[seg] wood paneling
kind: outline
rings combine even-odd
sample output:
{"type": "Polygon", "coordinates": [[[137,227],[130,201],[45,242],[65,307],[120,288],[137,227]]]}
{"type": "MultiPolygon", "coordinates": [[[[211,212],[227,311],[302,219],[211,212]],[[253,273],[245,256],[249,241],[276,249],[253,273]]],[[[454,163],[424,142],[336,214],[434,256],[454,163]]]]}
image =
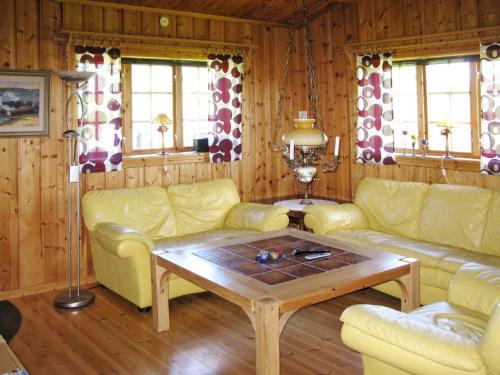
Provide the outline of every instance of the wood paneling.
{"type": "MultiPolygon", "coordinates": [[[[431,163],[420,165],[377,166],[356,164],[355,127],[355,91],[354,64],[344,52],[345,44],[382,41],[373,45],[373,49],[383,49],[383,39],[410,36],[428,33],[465,30],[480,27],[500,25],[500,5],[497,1],[481,0],[363,0],[356,4],[339,4],[333,7],[328,14],[323,14],[312,22],[311,29],[316,40],[314,50],[317,72],[320,98],[323,102],[323,115],[325,119],[325,131],[329,136],[342,135],[341,158],[343,162],[335,174],[322,177],[327,183],[327,187],[320,183],[320,194],[332,198],[351,199],[360,180],[367,176],[401,180],[409,180],[433,183],[445,183],[438,165],[431,163]],[[329,60],[325,52],[329,43],[325,34],[330,34],[333,42],[333,64],[329,64],[329,60]],[[333,82],[328,81],[324,74],[328,75],[333,82]],[[333,123],[327,120],[333,118],[333,123]]],[[[475,171],[455,169],[447,171],[449,183],[480,186],[500,191],[500,178],[483,175],[475,171]]],[[[426,39],[428,42],[447,41],[470,38],[469,34],[426,39]]],[[[420,47],[416,47],[405,51],[405,57],[427,54],[425,46],[420,47]]],[[[414,45],[416,41],[407,41],[414,45]]]]}
{"type": "MultiPolygon", "coordinates": [[[[233,178],[239,189],[243,200],[253,200],[276,196],[286,196],[298,192],[280,155],[273,153],[270,148],[270,133],[276,111],[279,87],[287,46],[288,32],[285,28],[255,23],[235,22],[192,15],[169,16],[170,24],[166,29],[159,26],[160,13],[61,3],[48,0],[3,0],[0,15],[0,67],[7,69],[38,69],[55,71],[71,68],[65,44],[56,42],[54,38],[61,28],[83,31],[92,31],[160,37],[208,39],[217,42],[256,44],[259,48],[249,51],[245,58],[243,145],[243,161],[217,166],[203,161],[176,162],[168,166],[167,172],[158,164],[135,165],[117,173],[84,175],[81,185],[83,190],[156,185],[160,186],[223,177],[233,178]]],[[[313,193],[332,198],[351,199],[359,181],[366,176],[430,182],[443,182],[439,169],[432,165],[419,166],[403,165],[379,167],[355,164],[354,66],[344,51],[346,43],[376,41],[387,38],[500,25],[500,9],[498,0],[362,0],[358,2],[328,3],[328,12],[314,18],[311,23],[317,79],[326,133],[331,137],[341,136],[341,164],[334,174],[318,174],[320,179],[313,193]]],[[[64,127],[64,102],[66,92],[57,78],[53,76],[50,107],[50,136],[45,138],[0,138],[0,297],[63,286],[66,274],[66,200],[65,143],[61,135],[64,127]]],[[[297,29],[293,38],[294,47],[282,116],[283,129],[291,129],[291,120],[301,110],[309,110],[303,29],[297,29]]],[[[500,191],[500,179],[472,171],[450,170],[448,176],[449,182],[481,186],[500,191]]],[[[84,245],[82,264],[82,282],[92,281],[92,261],[84,245]]],[[[472,35],[445,35],[431,42],[443,39],[455,41],[472,35]]],[[[332,148],[331,143],[327,154],[331,158],[332,148]]],[[[419,53],[418,45],[411,53],[419,53]]],[[[195,4],[204,2],[181,2],[195,4]]]]}
{"type": "MultiPolygon", "coordinates": [[[[118,34],[136,34],[187,39],[200,38],[221,42],[236,42],[262,45],[256,50],[250,50],[246,56],[245,67],[244,128],[243,161],[229,164],[214,165],[203,160],[172,161],[165,172],[161,164],[138,164],[116,173],[83,175],[81,184],[82,194],[89,190],[155,185],[160,186],[226,177],[234,180],[245,201],[292,193],[290,180],[278,157],[269,150],[269,130],[275,108],[277,80],[281,77],[288,32],[285,28],[184,16],[170,16],[170,26],[164,29],[159,26],[159,14],[147,12],[61,3],[48,0],[3,0],[0,15],[0,64],[1,68],[52,70],[71,69],[71,48],[54,39],[61,28],[83,31],[94,31],[118,34]]],[[[50,122],[50,136],[43,138],[0,138],[0,298],[62,286],[66,277],[66,172],[65,168],[66,146],[63,137],[66,90],[54,74],[51,81],[50,122]]],[[[91,258],[84,235],[82,251],[82,282],[91,281],[93,271],[91,258]]],[[[290,96],[283,113],[291,108],[294,97],[290,96]]]]}
{"type": "MultiPolygon", "coordinates": [[[[106,2],[117,4],[157,8],[161,8],[185,12],[194,12],[227,17],[234,17],[244,19],[277,23],[287,23],[291,20],[292,14],[295,22],[302,22],[301,2],[294,3],[288,0],[275,0],[271,1],[261,0],[232,0],[229,6],[226,0],[199,1],[195,0],[103,0],[106,2]]],[[[323,13],[336,3],[355,3],[360,0],[306,0],[310,15],[323,13]]]]}

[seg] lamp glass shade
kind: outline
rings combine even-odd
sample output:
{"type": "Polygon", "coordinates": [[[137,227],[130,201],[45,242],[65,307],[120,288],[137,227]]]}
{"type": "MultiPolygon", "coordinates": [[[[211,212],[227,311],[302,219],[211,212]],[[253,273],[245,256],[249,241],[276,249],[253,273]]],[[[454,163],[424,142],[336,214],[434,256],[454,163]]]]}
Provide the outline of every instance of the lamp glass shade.
{"type": "Polygon", "coordinates": [[[314,127],[315,119],[294,119],[294,129],[284,134],[282,139],[285,144],[289,145],[292,138],[296,146],[315,146],[317,147],[326,146],[328,138],[321,130],[314,127]]]}
{"type": "Polygon", "coordinates": [[[162,113],[160,113],[153,119],[152,123],[154,124],[163,125],[172,124],[173,122],[166,114],[162,113]]]}
{"type": "Polygon", "coordinates": [[[82,82],[86,81],[92,77],[96,74],[95,72],[75,71],[60,71],[55,73],[64,81],[69,82],[82,82]]]}

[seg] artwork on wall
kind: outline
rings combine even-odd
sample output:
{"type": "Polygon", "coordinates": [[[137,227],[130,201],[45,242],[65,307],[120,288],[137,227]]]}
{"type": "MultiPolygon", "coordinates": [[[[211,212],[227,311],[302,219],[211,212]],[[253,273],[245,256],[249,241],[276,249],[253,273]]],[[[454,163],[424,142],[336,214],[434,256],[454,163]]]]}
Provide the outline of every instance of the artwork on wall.
{"type": "Polygon", "coordinates": [[[50,80],[50,72],[44,71],[0,70],[0,136],[22,137],[27,136],[47,136],[49,133],[49,102],[50,80]]]}

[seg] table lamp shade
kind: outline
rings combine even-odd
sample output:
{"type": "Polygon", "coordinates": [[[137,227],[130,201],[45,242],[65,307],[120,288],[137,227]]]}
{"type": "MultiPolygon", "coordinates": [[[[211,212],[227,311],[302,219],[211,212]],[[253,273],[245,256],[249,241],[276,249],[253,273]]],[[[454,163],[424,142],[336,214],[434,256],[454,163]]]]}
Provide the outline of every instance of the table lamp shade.
{"type": "Polygon", "coordinates": [[[154,124],[163,125],[172,124],[173,122],[167,115],[163,113],[159,113],[153,120],[152,123],[154,124]]]}

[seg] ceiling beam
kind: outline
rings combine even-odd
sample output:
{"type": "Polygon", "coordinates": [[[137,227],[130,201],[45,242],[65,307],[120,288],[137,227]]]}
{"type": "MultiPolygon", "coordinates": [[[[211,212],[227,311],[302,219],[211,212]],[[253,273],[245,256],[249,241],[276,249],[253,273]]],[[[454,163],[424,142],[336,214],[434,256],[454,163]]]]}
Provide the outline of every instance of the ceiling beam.
{"type": "Polygon", "coordinates": [[[232,17],[201,13],[190,12],[173,10],[169,9],[149,7],[124,4],[86,0],[53,0],[54,2],[88,6],[92,6],[111,9],[129,10],[134,11],[154,13],[166,15],[182,16],[198,18],[204,19],[225,21],[238,23],[253,24],[278,27],[291,27],[291,25],[284,23],[279,23],[232,17]]]}

